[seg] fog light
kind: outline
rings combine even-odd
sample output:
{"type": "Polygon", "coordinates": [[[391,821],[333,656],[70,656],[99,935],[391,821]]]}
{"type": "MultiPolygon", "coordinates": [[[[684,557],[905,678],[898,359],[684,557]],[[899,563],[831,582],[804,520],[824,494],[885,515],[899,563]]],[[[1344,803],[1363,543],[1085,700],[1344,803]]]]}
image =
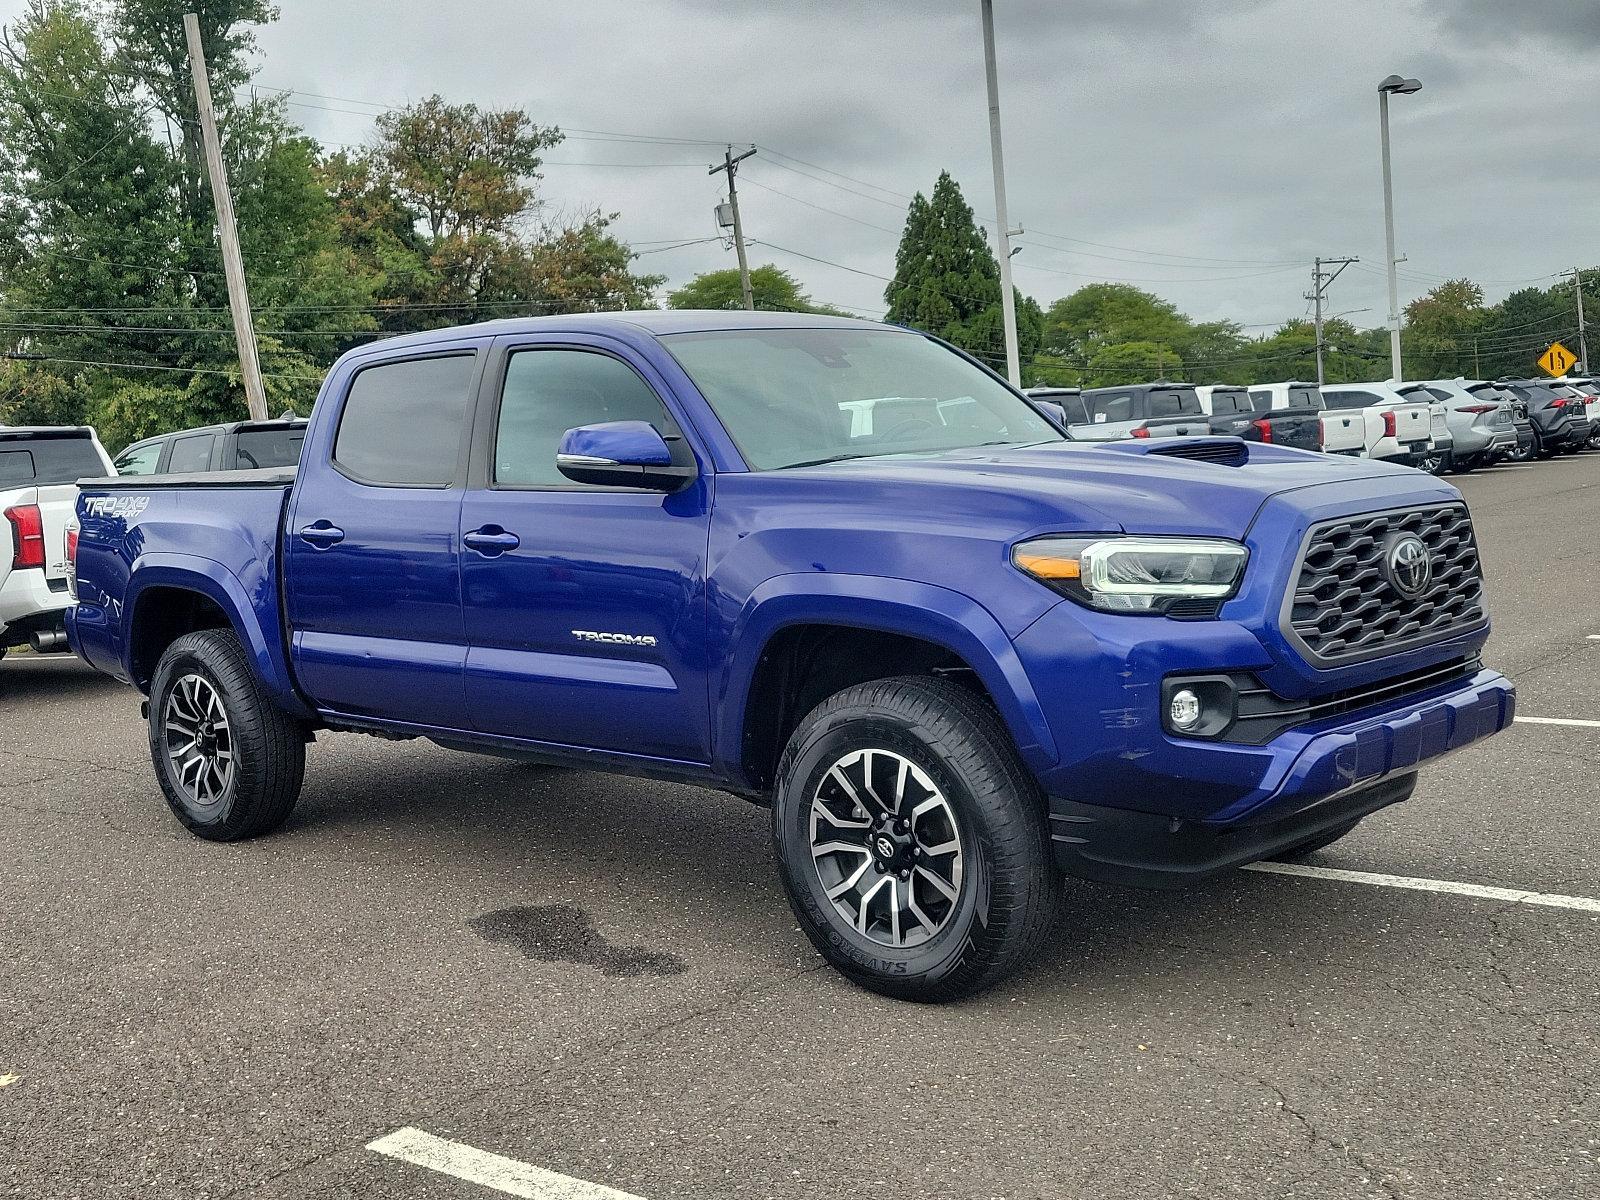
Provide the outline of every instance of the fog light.
{"type": "Polygon", "coordinates": [[[1199,696],[1192,690],[1185,688],[1172,693],[1169,705],[1169,720],[1172,727],[1181,731],[1188,731],[1193,729],[1201,722],[1202,708],[1199,696]]]}

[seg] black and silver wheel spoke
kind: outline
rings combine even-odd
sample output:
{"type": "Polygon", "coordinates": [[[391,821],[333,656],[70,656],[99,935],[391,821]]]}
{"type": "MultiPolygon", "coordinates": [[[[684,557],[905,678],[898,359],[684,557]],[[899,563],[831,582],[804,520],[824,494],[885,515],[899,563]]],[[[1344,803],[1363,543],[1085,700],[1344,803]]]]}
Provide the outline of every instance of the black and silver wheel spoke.
{"type": "Polygon", "coordinates": [[[230,723],[219,692],[209,680],[197,673],[180,677],[172,687],[163,710],[163,732],[174,779],[190,801],[202,806],[215,804],[225,795],[232,781],[234,761],[230,723]]]}
{"type": "Polygon", "coordinates": [[[949,922],[961,894],[962,840],[953,807],[927,773],[903,755],[882,749],[862,749],[841,757],[823,776],[810,802],[810,851],[825,895],[852,929],[876,942],[899,948],[915,945],[936,935],[949,922]]]}

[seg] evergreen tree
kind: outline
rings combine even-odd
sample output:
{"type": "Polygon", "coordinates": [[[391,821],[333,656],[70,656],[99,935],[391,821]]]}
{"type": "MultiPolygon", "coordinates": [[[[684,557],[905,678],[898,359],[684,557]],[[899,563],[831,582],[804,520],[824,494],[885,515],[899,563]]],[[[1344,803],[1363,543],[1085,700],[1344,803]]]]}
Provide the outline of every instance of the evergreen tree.
{"type": "MultiPolygon", "coordinates": [[[[911,202],[897,252],[894,278],[885,290],[888,321],[930,332],[1000,368],[1005,364],[999,264],[959,187],[946,171],[941,173],[929,200],[918,192],[911,202]]],[[[1015,292],[1020,358],[1028,362],[1039,348],[1044,316],[1036,302],[1015,292]]]]}

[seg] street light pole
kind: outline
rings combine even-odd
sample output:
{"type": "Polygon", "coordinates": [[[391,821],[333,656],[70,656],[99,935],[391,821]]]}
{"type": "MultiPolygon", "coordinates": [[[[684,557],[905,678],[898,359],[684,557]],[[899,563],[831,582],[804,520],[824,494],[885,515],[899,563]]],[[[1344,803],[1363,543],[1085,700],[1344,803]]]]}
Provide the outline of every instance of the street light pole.
{"type": "Polygon", "coordinates": [[[1391,342],[1392,377],[1398,384],[1402,379],[1401,322],[1398,300],[1397,263],[1395,246],[1391,168],[1388,100],[1390,93],[1411,94],[1421,89],[1420,81],[1391,74],[1379,84],[1381,137],[1388,291],[1389,295],[1389,322],[1391,342]]]}
{"type": "Polygon", "coordinates": [[[998,253],[1005,346],[1008,378],[1013,387],[1021,388],[1018,337],[1011,269],[1011,230],[1009,226],[1006,200],[993,21],[993,0],[981,0],[981,9],[996,212],[998,253]]]}

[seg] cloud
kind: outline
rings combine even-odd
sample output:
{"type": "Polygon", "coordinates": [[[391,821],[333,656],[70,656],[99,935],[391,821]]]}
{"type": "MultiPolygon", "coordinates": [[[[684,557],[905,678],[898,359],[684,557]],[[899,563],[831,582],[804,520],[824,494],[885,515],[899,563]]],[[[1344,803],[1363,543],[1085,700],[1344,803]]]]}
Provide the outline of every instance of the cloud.
{"type": "MultiPolygon", "coordinates": [[[[1384,312],[1376,82],[1394,70],[1424,79],[1424,90],[1392,104],[1399,247],[1407,254],[1404,301],[1446,276],[1482,278],[1491,298],[1592,254],[1592,197],[1600,180],[1592,155],[1592,94],[1551,47],[1578,48],[1600,40],[1600,4],[1567,0],[1346,0],[1334,5],[1299,0],[995,0],[1010,215],[1027,230],[1016,264],[1018,285],[1046,303],[1095,278],[1127,279],[1165,295],[1196,317],[1264,324],[1301,314],[1313,256],[1357,254],[1364,263],[1335,284],[1335,306],[1384,312]]],[[[468,6],[406,0],[371,5],[281,0],[282,18],[260,35],[262,83],[389,104],[430,95],[523,108],[572,135],[550,154],[544,189],[552,208],[621,210],[620,231],[639,245],[711,236],[720,180],[706,173],[723,140],[764,148],[741,169],[743,213],[756,258],[795,272],[816,298],[879,313],[907,198],[949,168],[980,215],[993,209],[978,6],[973,0],[816,0],[732,3],[727,0],[480,0],[468,6]]],[[[360,142],[370,134],[372,107],[304,96],[292,114],[328,143],[360,142]]],[[[733,263],[714,241],[643,259],[676,281],[733,263]]],[[[0,0],[0,20],[20,12],[22,0],[0,0]]]]}

